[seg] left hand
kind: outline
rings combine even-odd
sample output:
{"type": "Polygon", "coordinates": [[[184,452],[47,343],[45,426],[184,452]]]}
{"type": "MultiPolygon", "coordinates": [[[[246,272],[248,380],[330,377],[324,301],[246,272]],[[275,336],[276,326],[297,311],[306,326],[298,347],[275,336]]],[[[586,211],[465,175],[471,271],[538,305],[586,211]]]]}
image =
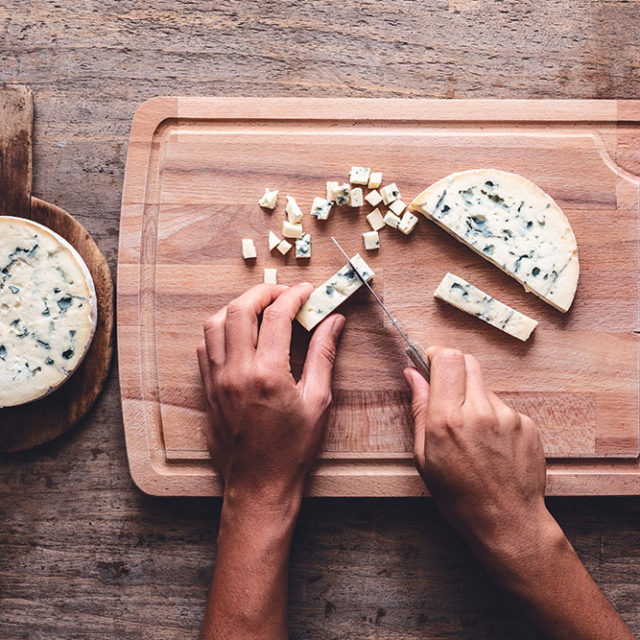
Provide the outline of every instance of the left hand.
{"type": "Polygon", "coordinates": [[[331,400],[331,377],[338,339],[344,324],[344,317],[336,314],[328,317],[317,327],[310,343],[301,380],[296,383],[290,369],[290,346],[294,316],[313,289],[312,285],[305,283],[291,287],[263,284],[254,286],[206,321],[204,329],[205,338],[197,350],[200,369],[205,389],[209,415],[208,444],[215,465],[223,477],[225,497],[237,502],[259,504],[266,508],[301,499],[305,480],[316,457],[331,400]]]}

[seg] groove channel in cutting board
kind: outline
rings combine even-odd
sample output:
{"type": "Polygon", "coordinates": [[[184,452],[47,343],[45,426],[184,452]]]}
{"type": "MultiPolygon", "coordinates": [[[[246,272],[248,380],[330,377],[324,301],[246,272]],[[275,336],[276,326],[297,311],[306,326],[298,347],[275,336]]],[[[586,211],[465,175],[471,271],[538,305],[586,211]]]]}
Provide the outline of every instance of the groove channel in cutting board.
{"type": "MultiPolygon", "coordinates": [[[[385,182],[396,181],[406,202],[439,177],[464,168],[490,166],[526,175],[553,196],[571,220],[580,249],[581,277],[573,308],[566,316],[552,309],[425,219],[408,238],[390,229],[381,231],[381,250],[365,256],[377,274],[372,284],[413,338],[424,344],[448,344],[475,354],[483,365],[488,384],[514,407],[539,421],[550,466],[551,493],[620,492],[627,474],[638,476],[638,267],[638,160],[633,143],[640,140],[636,123],[617,124],[619,103],[567,103],[519,102],[521,121],[499,122],[495,102],[455,102],[459,120],[445,122],[450,105],[432,101],[285,100],[181,99],[158,99],[145,104],[134,118],[122,210],[118,311],[121,381],[128,449],[133,476],[145,491],[162,494],[214,494],[221,488],[210,467],[204,436],[204,400],[194,353],[206,316],[261,279],[264,266],[277,267],[280,283],[321,282],[343,264],[329,238],[334,234],[349,253],[362,251],[361,232],[368,229],[364,216],[371,208],[335,210],[326,223],[307,215],[314,196],[323,195],[325,180],[345,180],[352,163],[383,170],[385,182]],[[523,344],[433,299],[432,292],[449,269],[541,322],[530,340],[523,344]],[[293,194],[305,212],[304,226],[313,236],[313,253],[309,264],[269,253],[265,242],[270,228],[279,233],[286,193],[293,194]],[[281,189],[279,207],[271,214],[256,205],[266,186],[281,189]],[[259,254],[254,266],[245,264],[239,252],[242,237],[254,237],[259,254]]],[[[345,306],[347,324],[335,369],[334,401],[321,458],[310,492],[319,495],[416,495],[423,489],[411,465],[412,440],[408,397],[401,373],[406,363],[401,343],[364,290],[345,306]]],[[[299,372],[308,334],[296,325],[292,348],[294,372],[299,372]]],[[[637,118],[631,102],[625,112],[637,118]]]]}

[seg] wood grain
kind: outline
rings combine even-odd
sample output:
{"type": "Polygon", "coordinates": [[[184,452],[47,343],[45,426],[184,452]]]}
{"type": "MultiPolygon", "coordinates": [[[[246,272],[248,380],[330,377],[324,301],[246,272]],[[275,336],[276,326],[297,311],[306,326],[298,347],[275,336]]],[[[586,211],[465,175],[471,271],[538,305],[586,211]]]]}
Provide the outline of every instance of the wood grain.
{"type": "MultiPolygon", "coordinates": [[[[157,98],[142,105],[133,121],[122,206],[118,306],[120,377],[132,473],[140,489],[159,495],[205,495],[221,491],[210,466],[205,437],[206,411],[195,354],[204,319],[262,278],[262,267],[277,267],[280,283],[322,282],[343,263],[329,237],[336,235],[351,254],[362,250],[361,233],[369,228],[364,217],[373,207],[337,208],[325,223],[306,216],[302,223],[312,236],[312,258],[303,263],[266,250],[269,229],[279,233],[284,214],[282,205],[272,213],[256,206],[265,186],[293,195],[307,212],[315,195],[324,194],[326,179],[345,179],[352,163],[382,169],[385,183],[397,182],[406,202],[438,178],[463,168],[491,166],[523,174],[549,192],[568,215],[578,241],[582,275],[575,303],[567,315],[555,311],[425,220],[410,237],[382,230],[380,250],[365,255],[377,275],[372,284],[412,339],[428,344],[453,344],[481,359],[489,386],[519,410],[528,413],[540,427],[551,474],[550,491],[563,494],[640,493],[638,332],[640,247],[638,238],[640,165],[617,166],[618,148],[640,131],[633,104],[628,102],[622,124],[617,101],[476,101],[157,98]],[[523,344],[433,299],[433,290],[449,269],[541,322],[531,340],[523,344]],[[248,266],[237,251],[243,237],[255,238],[258,259],[248,266]],[[625,475],[612,474],[608,460],[628,461],[625,475]],[[568,461],[583,458],[579,476],[568,461]]],[[[335,367],[333,386],[336,397],[310,495],[421,495],[425,490],[412,465],[410,405],[401,371],[409,363],[390,323],[363,290],[343,307],[348,318],[335,367]]],[[[295,326],[292,359],[301,365],[307,343],[305,331],[295,326]]]]}
{"type": "Polygon", "coordinates": [[[89,350],[77,371],[55,392],[37,401],[20,406],[0,409],[0,451],[9,452],[31,448],[56,438],[76,424],[89,410],[104,387],[111,364],[114,336],[114,292],[109,266],[96,244],[81,224],[62,209],[40,199],[31,197],[31,156],[33,97],[29,88],[19,86],[13,87],[0,86],[0,213],[28,218],[44,225],[53,230],[72,244],[83,258],[93,278],[98,304],[98,316],[96,330],[89,350]]]}
{"type": "MultiPolygon", "coordinates": [[[[640,3],[617,0],[475,2],[471,0],[300,1],[295,3],[240,1],[128,0],[77,3],[6,0],[0,4],[0,81],[30,84],[37,94],[34,149],[34,194],[58,204],[84,224],[115,271],[122,184],[129,132],[134,112],[143,101],[156,95],[301,96],[473,98],[638,98],[639,90],[640,3]]],[[[54,640],[189,639],[196,637],[215,554],[220,501],[207,499],[155,499],[141,495],[128,474],[116,368],[112,368],[105,390],[82,425],[39,450],[0,457],[0,635],[8,640],[46,638],[54,640]]],[[[295,537],[291,577],[290,638],[476,639],[509,640],[535,637],[443,523],[429,500],[315,499],[306,501],[295,537]]],[[[640,634],[640,499],[636,498],[549,499],[551,509],[589,569],[636,635],[640,634]]],[[[638,143],[628,153],[640,153],[638,143]]]]}

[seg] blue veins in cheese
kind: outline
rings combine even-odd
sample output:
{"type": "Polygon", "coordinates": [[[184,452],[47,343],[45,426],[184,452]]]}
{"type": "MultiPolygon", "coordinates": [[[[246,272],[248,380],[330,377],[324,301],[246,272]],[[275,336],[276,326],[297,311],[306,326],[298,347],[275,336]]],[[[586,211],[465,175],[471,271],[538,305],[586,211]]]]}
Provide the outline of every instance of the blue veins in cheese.
{"type": "Polygon", "coordinates": [[[71,245],[55,233],[43,226],[28,220],[0,215],[0,407],[14,406],[38,399],[57,389],[81,363],[93,338],[97,319],[97,300],[91,276],[83,260],[71,245]]]}
{"type": "Polygon", "coordinates": [[[566,312],[573,302],[579,277],[578,249],[576,239],[567,217],[553,199],[532,182],[518,175],[494,169],[479,169],[452,174],[438,181],[421,193],[411,204],[410,209],[421,213],[523,285],[526,291],[530,291],[558,310],[566,312]]]}
{"type": "Polygon", "coordinates": [[[471,315],[475,316],[489,324],[518,339],[526,341],[537,325],[537,321],[515,310],[485,293],[461,278],[451,273],[447,273],[435,291],[434,296],[471,315]]]}
{"type": "MultiPolygon", "coordinates": [[[[362,286],[362,282],[350,265],[346,264],[335,274],[312,292],[307,300],[301,307],[296,316],[299,323],[309,331],[338,307],[362,286]]],[[[361,256],[357,254],[350,259],[352,263],[362,277],[367,281],[373,278],[374,273],[361,256]]]]}
{"type": "Polygon", "coordinates": [[[350,199],[350,186],[348,183],[344,183],[333,188],[331,193],[332,197],[329,199],[336,204],[340,206],[348,203],[350,199]]]}
{"type": "Polygon", "coordinates": [[[309,233],[304,233],[301,238],[300,238],[295,241],[295,258],[311,258],[311,237],[309,233]]]}

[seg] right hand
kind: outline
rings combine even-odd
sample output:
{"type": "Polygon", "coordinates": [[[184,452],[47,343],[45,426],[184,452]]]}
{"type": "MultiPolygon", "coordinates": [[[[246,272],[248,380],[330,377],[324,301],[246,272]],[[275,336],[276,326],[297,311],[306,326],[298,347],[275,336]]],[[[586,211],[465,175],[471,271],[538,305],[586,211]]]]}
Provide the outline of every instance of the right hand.
{"type": "Polygon", "coordinates": [[[411,389],[415,439],[414,454],[416,465],[441,512],[484,562],[490,565],[522,552],[545,528],[556,526],[544,503],[546,477],[545,458],[537,427],[529,417],[516,412],[485,388],[479,363],[474,357],[452,349],[434,347],[428,350],[431,363],[431,385],[413,368],[405,369],[405,378],[411,389]]]}

